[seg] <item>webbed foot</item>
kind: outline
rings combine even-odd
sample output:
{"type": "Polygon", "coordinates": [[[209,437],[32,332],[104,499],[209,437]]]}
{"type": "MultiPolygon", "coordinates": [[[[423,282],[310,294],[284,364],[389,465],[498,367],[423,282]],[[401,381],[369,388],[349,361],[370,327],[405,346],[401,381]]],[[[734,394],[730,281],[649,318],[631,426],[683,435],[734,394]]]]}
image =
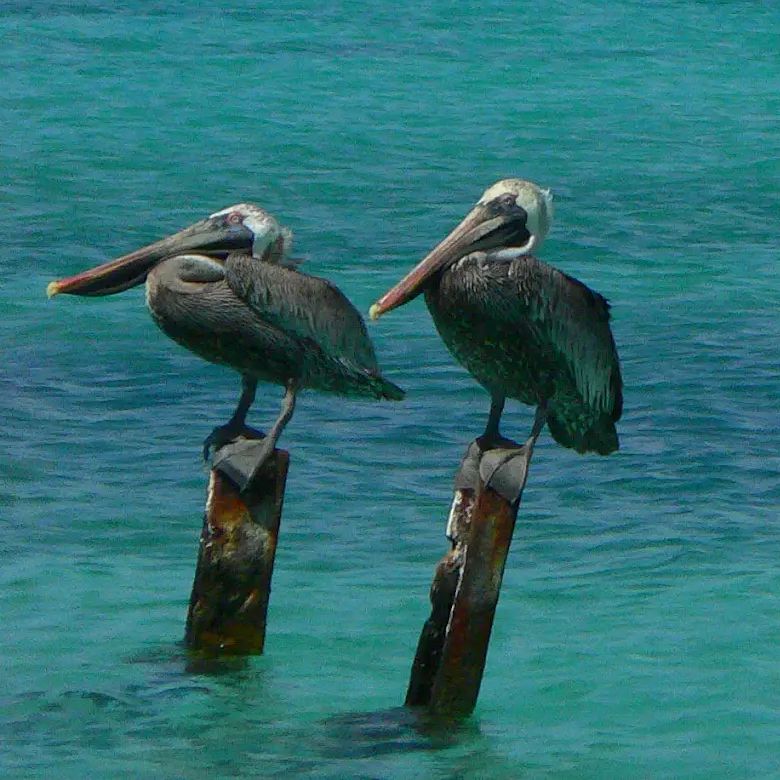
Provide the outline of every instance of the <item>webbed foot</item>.
{"type": "Polygon", "coordinates": [[[264,464],[273,453],[275,448],[275,443],[269,436],[261,439],[250,439],[242,438],[238,440],[229,442],[218,449],[215,453],[212,467],[226,476],[237,485],[241,493],[246,491],[264,464]]]}
{"type": "Polygon", "coordinates": [[[514,441],[498,436],[489,437],[483,436],[470,443],[455,478],[455,490],[471,489],[477,491],[480,483],[491,488],[509,502],[514,503],[520,498],[527,478],[527,472],[536,439],[534,435],[521,447],[514,441]]]}
{"type": "Polygon", "coordinates": [[[206,438],[203,443],[203,458],[207,463],[211,458],[211,452],[216,457],[218,451],[230,443],[241,437],[248,439],[261,439],[266,436],[262,431],[255,429],[244,424],[235,423],[231,421],[224,425],[214,428],[210,434],[206,438]]]}
{"type": "Polygon", "coordinates": [[[512,449],[498,448],[492,449],[484,453],[479,463],[479,475],[485,486],[489,487],[500,495],[511,504],[515,504],[520,498],[527,479],[528,467],[533,450],[533,443],[530,439],[524,446],[518,448],[516,444],[512,449]]]}
{"type": "Polygon", "coordinates": [[[215,429],[204,444],[204,452],[208,451],[209,447],[214,446],[215,452],[212,467],[229,477],[239,488],[242,494],[247,490],[267,460],[273,453],[280,435],[293,413],[295,406],[297,383],[290,379],[286,384],[286,389],[279,417],[266,435],[245,426],[243,422],[243,416],[246,412],[244,397],[250,401],[254,396],[254,383],[248,384],[237,412],[228,424],[215,429]],[[218,448],[215,442],[220,439],[224,442],[218,448]]]}
{"type": "Polygon", "coordinates": [[[483,435],[472,441],[467,448],[455,477],[455,490],[470,489],[476,491],[479,487],[480,481],[485,482],[481,467],[481,461],[488,453],[494,450],[504,453],[516,453],[523,448],[516,442],[498,435],[490,436],[483,435]]]}

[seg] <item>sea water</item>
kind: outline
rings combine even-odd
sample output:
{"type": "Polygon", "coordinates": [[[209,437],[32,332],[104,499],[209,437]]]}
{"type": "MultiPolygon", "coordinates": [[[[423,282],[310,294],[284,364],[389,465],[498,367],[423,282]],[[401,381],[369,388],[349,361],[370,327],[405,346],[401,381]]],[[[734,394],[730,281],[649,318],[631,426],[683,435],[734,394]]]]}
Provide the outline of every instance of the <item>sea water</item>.
{"type": "MultiPolygon", "coordinates": [[[[0,237],[2,356],[0,364],[0,532],[0,774],[5,777],[284,778],[780,777],[780,532],[780,426],[778,230],[780,215],[780,9],[773,2],[577,2],[387,3],[71,2],[0,2],[0,237]],[[576,455],[543,436],[536,451],[509,558],[478,707],[462,727],[430,731],[400,710],[436,561],[447,548],[444,530],[454,472],[467,443],[483,429],[488,396],[447,353],[419,299],[369,327],[386,375],[409,391],[403,404],[361,402],[305,393],[281,441],[292,457],[263,657],[208,665],[193,664],[180,644],[205,499],[201,439],[230,415],[240,389],[237,375],[201,361],[163,337],[145,311],[141,289],[105,299],[45,298],[45,284],[136,248],[237,201],[259,202],[293,230],[304,270],[334,280],[362,312],[456,224],[489,184],[507,175],[529,178],[555,191],[556,223],[539,256],[609,297],[625,383],[620,452],[608,457],[576,455]]],[[[280,389],[266,385],[259,394],[250,421],[266,428],[278,412],[280,389]]],[[[532,409],[509,402],[503,431],[521,440],[531,428],[532,409]]]]}

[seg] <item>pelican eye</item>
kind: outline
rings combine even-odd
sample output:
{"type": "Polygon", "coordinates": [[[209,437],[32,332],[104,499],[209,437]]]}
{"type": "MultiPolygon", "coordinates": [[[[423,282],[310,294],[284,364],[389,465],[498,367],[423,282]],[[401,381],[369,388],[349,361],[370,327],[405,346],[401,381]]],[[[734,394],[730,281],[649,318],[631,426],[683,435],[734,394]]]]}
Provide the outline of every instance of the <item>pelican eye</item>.
{"type": "Polygon", "coordinates": [[[516,196],[510,193],[504,193],[489,202],[488,207],[491,212],[495,214],[509,214],[517,209],[516,196]]]}
{"type": "Polygon", "coordinates": [[[226,220],[228,224],[236,225],[242,223],[243,219],[243,215],[239,212],[232,212],[228,215],[226,220]]]}

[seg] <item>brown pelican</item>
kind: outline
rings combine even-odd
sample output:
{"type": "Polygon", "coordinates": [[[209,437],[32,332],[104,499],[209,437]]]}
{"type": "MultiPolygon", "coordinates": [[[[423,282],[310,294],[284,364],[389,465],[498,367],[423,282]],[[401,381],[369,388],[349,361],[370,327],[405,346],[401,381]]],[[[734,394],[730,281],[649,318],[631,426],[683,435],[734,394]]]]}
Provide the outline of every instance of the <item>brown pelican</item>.
{"type": "Polygon", "coordinates": [[[617,352],[609,324],[609,306],[605,298],[578,281],[530,255],[541,244],[552,224],[552,195],[531,182],[507,178],[489,187],[466,218],[394,287],[369,309],[372,320],[423,293],[437,329],[449,350],[491,395],[491,408],[484,436],[487,441],[501,441],[499,422],[507,396],[538,407],[530,441],[535,441],[546,422],[555,441],[579,452],[611,453],[619,447],[615,424],[622,412],[622,382],[617,352]]]}
{"type": "MultiPolygon", "coordinates": [[[[203,446],[206,454],[212,445],[215,450],[250,430],[244,423],[259,381],[281,384],[285,389],[281,413],[262,442],[245,442],[234,446],[224,469],[244,490],[276,444],[277,439],[293,413],[297,391],[308,388],[349,396],[401,400],[403,391],[380,375],[373,347],[360,314],[336,286],[326,280],[301,273],[287,262],[293,235],[260,207],[244,203],[224,209],[169,237],[80,274],[50,283],[47,290],[49,297],[62,293],[89,296],[116,294],[146,281],[146,300],[154,321],[169,337],[206,360],[231,367],[242,375],[242,392],[235,413],[227,424],[214,429],[203,446]]],[[[219,454],[214,466],[221,467],[219,454]]]]}

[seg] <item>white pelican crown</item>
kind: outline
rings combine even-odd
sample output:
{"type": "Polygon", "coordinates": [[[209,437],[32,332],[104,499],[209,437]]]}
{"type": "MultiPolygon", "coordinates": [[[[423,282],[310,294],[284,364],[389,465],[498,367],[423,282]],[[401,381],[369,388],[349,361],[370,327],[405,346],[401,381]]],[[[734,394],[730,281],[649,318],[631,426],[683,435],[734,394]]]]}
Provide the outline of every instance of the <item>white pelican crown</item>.
{"type": "Polygon", "coordinates": [[[267,249],[278,242],[278,251],[274,252],[274,260],[282,260],[289,257],[292,247],[292,231],[280,225],[278,221],[269,213],[259,206],[251,203],[239,203],[221,210],[210,215],[209,219],[223,217],[229,222],[242,225],[253,234],[252,253],[254,257],[263,257],[267,249]]]}
{"type": "Polygon", "coordinates": [[[553,195],[549,189],[542,188],[530,181],[513,178],[499,180],[484,192],[477,205],[484,207],[503,203],[521,208],[527,214],[526,227],[530,237],[523,246],[494,250],[491,255],[513,257],[529,254],[539,248],[550,230],[554,214],[553,195]]]}

